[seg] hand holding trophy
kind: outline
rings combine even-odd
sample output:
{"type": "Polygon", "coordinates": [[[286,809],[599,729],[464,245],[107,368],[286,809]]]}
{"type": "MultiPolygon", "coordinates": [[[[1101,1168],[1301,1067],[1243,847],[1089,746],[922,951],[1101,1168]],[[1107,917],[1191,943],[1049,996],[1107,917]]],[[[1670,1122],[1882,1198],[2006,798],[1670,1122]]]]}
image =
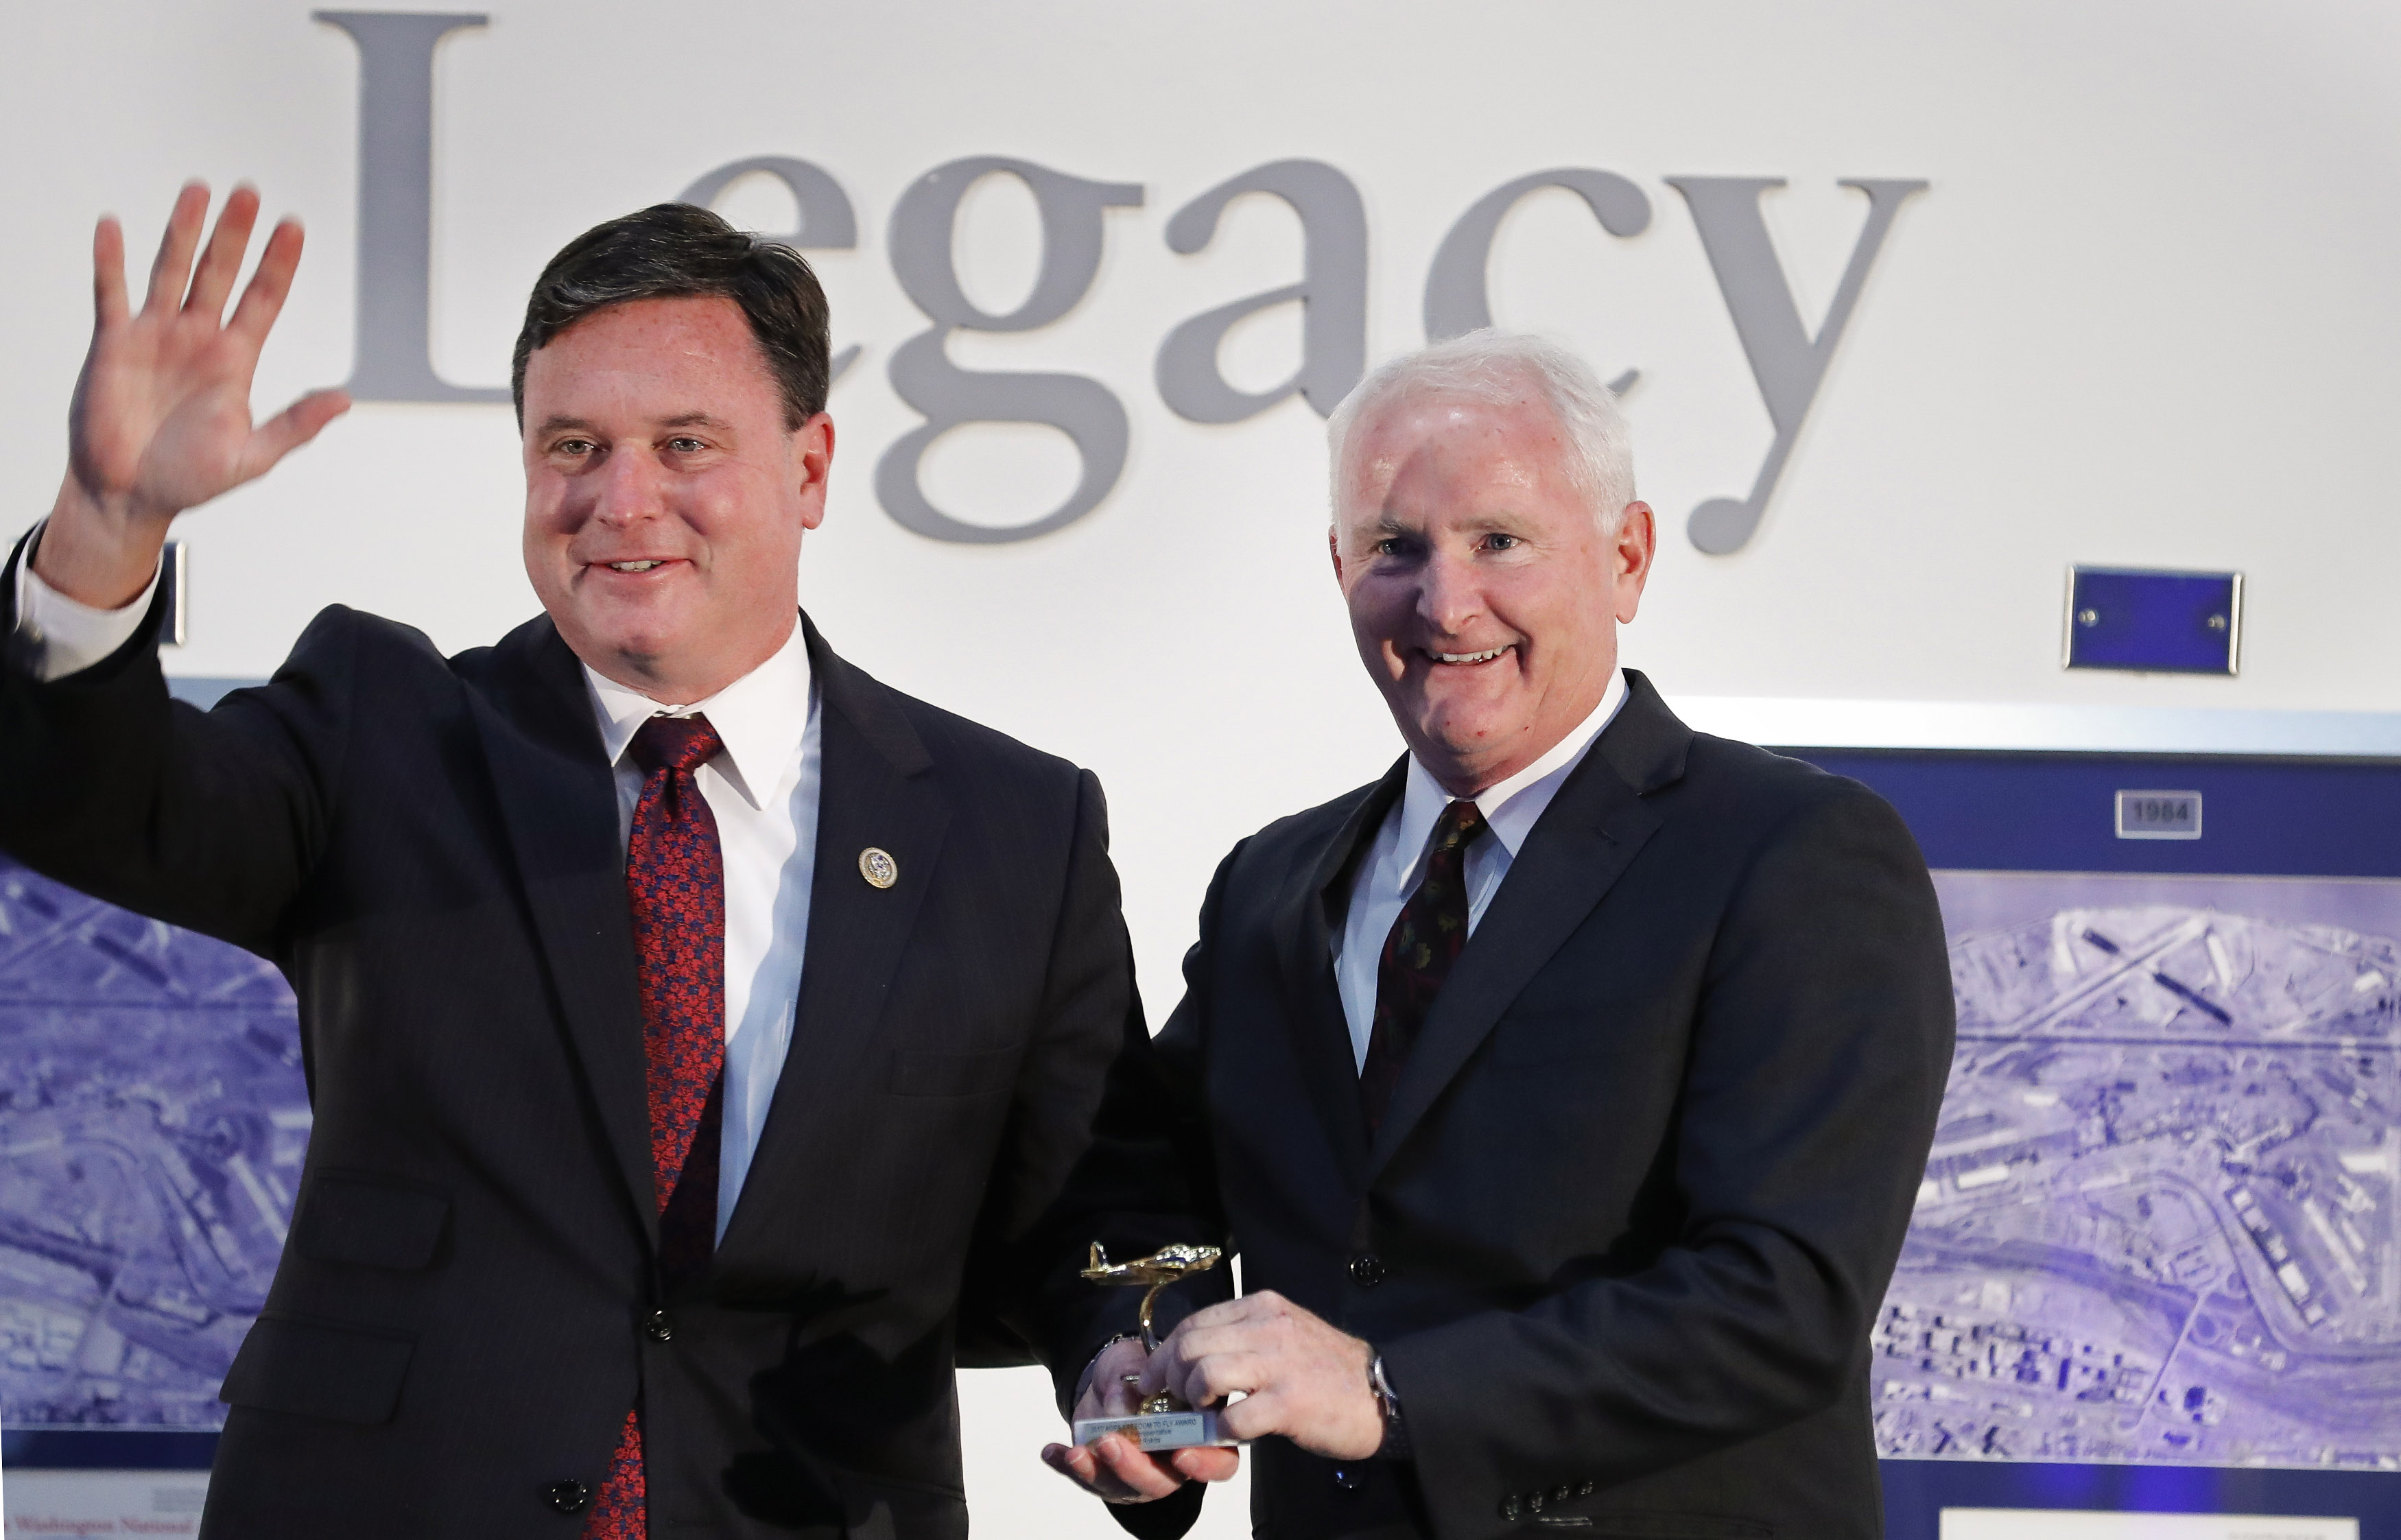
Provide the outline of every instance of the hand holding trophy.
{"type": "Polygon", "coordinates": [[[1215,1247],[1179,1244],[1131,1262],[1111,1264],[1100,1244],[1093,1244],[1083,1277],[1099,1284],[1146,1287],[1138,1316],[1140,1335],[1115,1341],[1092,1362],[1072,1419],[1074,1443],[1046,1445],[1041,1456],[1052,1468],[1112,1504],[1142,1504],[1173,1495],[1190,1482],[1224,1481],[1238,1473],[1240,1456],[1218,1429],[1216,1411],[1196,1412],[1171,1395],[1141,1395],[1146,1360],[1160,1346],[1152,1317],[1157,1297],[1167,1285],[1215,1266],[1223,1254],[1215,1247]]]}
{"type": "MultiPolygon", "coordinates": [[[[1194,1409],[1163,1388],[1142,1400],[1135,1415],[1077,1419],[1072,1426],[1076,1445],[1090,1445],[1109,1432],[1122,1433],[1146,1451],[1205,1446],[1229,1447],[1237,1441],[1219,1433],[1215,1409],[1194,1409]]],[[[1083,1279],[1105,1285],[1146,1287],[1138,1313],[1139,1335],[1146,1351],[1156,1352],[1159,1345],[1152,1316],[1159,1291],[1183,1278],[1214,1268],[1223,1255],[1217,1247],[1181,1244],[1167,1246],[1148,1257],[1119,1264],[1111,1264],[1101,1243],[1092,1243],[1083,1279]]],[[[1128,1385],[1139,1384],[1140,1375],[1126,1375],[1128,1385]]]]}

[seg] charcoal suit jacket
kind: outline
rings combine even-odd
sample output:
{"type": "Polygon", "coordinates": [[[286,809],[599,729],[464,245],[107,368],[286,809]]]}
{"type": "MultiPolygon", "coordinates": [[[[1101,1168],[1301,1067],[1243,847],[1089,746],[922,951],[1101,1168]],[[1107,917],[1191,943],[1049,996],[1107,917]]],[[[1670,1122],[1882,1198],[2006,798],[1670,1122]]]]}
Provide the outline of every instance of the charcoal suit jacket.
{"type": "Polygon", "coordinates": [[[1273,1289],[1376,1346],[1399,1402],[1413,1457],[1338,1464],[1271,1438],[1253,1450],[1254,1522],[1271,1540],[1574,1534],[1821,1540],[1879,1533],[1880,1504],[1866,1390],[1869,1331],[1904,1234],[1951,1055],[1954,1008],[1937,901],[1916,846],[1890,807],[1858,783],[1685,727],[1632,670],[1627,699],[1533,828],[1434,1004],[1376,1134],[1369,1137],[1332,962],[1355,861],[1403,790],[1406,760],[1377,783],[1269,826],[1237,846],[1218,869],[1187,966],[1187,995],[1159,1039],[1208,1206],[1228,1226],[1248,1291],[1273,1289]]]}
{"type": "MultiPolygon", "coordinates": [[[[319,615],[272,681],[201,712],[170,699],[147,639],[57,682],[0,667],[0,846],[28,866],[135,911],[227,940],[278,962],[295,987],[315,1121],[287,1246],[267,1305],[222,1386],[229,1406],[202,1533],[222,1540],[574,1540],[629,1408],[641,1398],[654,1535],[960,1537],[966,1534],[953,1365],[1045,1359],[1071,1380],[1133,1305],[1073,1275],[1092,1239],[1123,1255],[1205,1236],[1175,1206],[1097,783],[1090,774],[884,687],[806,635],[822,704],[822,801],[804,971],[790,1047],[750,1171],[707,1274],[670,1289],[660,1282],[641,1027],[614,788],[576,660],[546,617],[446,660],[417,631],[339,607],[319,615]],[[874,887],[858,867],[870,845],[895,858],[899,881],[874,887]]],[[[1173,1530],[1190,1503],[1132,1519],[1173,1530]]]]}

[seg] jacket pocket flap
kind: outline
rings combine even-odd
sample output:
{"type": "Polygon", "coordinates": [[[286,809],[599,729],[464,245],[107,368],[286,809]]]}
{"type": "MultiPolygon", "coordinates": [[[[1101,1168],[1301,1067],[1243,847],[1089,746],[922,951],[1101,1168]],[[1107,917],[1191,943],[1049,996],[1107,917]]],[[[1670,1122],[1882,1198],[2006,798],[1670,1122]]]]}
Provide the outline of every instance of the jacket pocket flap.
{"type": "Polygon", "coordinates": [[[230,1405],[359,1424],[386,1423],[393,1415],[414,1348],[413,1335],[270,1312],[256,1319],[223,1383],[219,1397],[230,1405]]]}
{"type": "Polygon", "coordinates": [[[924,1096],[961,1096],[1001,1088],[1010,1083],[1021,1057],[1020,1046],[983,1052],[948,1053],[897,1050],[892,1054],[886,1088],[895,1094],[924,1096]]]}
{"type": "Polygon", "coordinates": [[[389,1179],[340,1172],[319,1173],[309,1184],[295,1216],[290,1242],[300,1255],[312,1260],[402,1271],[420,1271],[433,1265],[451,1207],[447,1197],[436,1191],[396,1184],[389,1179]]]}

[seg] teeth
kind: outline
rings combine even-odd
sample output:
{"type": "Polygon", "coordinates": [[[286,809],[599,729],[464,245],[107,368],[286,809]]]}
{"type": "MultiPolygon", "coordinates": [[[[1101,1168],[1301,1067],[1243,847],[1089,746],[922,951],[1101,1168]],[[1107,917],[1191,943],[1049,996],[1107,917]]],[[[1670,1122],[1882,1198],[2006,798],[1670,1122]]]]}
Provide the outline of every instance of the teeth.
{"type": "Polygon", "coordinates": [[[1504,646],[1479,653],[1453,654],[1438,653],[1431,653],[1438,662],[1445,664],[1475,664],[1496,659],[1509,649],[1504,646]]]}
{"type": "Polygon", "coordinates": [[[609,564],[613,570],[624,572],[639,572],[646,571],[661,564],[658,560],[645,560],[612,562],[609,564]]]}

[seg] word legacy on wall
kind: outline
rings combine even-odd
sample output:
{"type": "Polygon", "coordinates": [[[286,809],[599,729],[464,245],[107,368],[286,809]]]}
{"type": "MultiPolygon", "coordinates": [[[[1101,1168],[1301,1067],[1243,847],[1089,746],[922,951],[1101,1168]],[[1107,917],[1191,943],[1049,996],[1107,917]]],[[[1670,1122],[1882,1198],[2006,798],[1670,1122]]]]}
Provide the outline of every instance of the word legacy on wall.
{"type": "MultiPolygon", "coordinates": [[[[1125,404],[1102,381],[1077,374],[967,370],[950,360],[947,343],[955,333],[1026,333],[1059,323],[1087,296],[1101,268],[1108,210],[1144,204],[1142,185],[1091,180],[1015,158],[968,155],[928,170],[903,191],[888,217],[889,265],[900,287],[929,324],[891,351],[886,369],[895,392],[925,420],[885,448],[874,474],[878,500],[891,518],[922,537],[957,543],[1018,543],[1057,531],[1098,508],[1122,475],[1130,439],[1125,404]],[[1075,445],[1080,474],[1065,500],[1037,517],[1008,526],[970,521],[935,506],[921,485],[920,463],[937,439],[964,424],[1030,423],[1058,430],[1075,445]],[[955,264],[954,234],[967,189],[991,175],[1018,178],[1038,209],[1042,256],[1030,294],[1014,310],[996,314],[969,299],[955,264]]],[[[1299,279],[1176,323],[1159,344],[1153,376],[1162,404],[1187,420],[1215,424],[1240,422],[1296,395],[1325,417],[1364,375],[1367,359],[1368,230],[1365,202],[1353,180],[1329,163],[1298,158],[1268,162],[1233,174],[1175,211],[1164,228],[1169,249],[1187,256],[1206,250],[1229,202],[1248,194],[1270,195],[1291,208],[1304,234],[1299,279]],[[1301,309],[1300,361],[1291,377],[1263,392],[1238,389],[1220,371],[1220,343],[1254,313],[1289,304],[1301,309]]],[[[347,388],[358,401],[506,402],[507,390],[456,386],[437,377],[430,357],[433,69],[436,45],[450,33],[488,23],[487,14],[320,11],[314,18],[348,33],[361,53],[359,215],[355,363],[347,388]]],[[[1867,213],[1828,309],[1813,329],[1802,317],[1763,215],[1760,195],[1785,183],[1775,177],[1667,176],[1693,219],[1775,433],[1747,494],[1708,499],[1689,513],[1686,534],[1700,552],[1723,556],[1745,548],[1760,526],[1901,205],[1928,183],[1911,179],[1845,178],[1867,200],[1867,213]]],[[[1540,189],[1576,195],[1611,237],[1633,238],[1652,226],[1652,199],[1623,174],[1588,167],[1559,167],[1525,173],[1489,191],[1460,214],[1437,247],[1423,283],[1422,324],[1434,341],[1492,323],[1486,275],[1495,237],[1511,209],[1540,189]]],[[[715,168],[682,190],[681,199],[707,205],[746,176],[772,175],[789,191],[799,213],[796,227],[772,236],[803,251],[855,248],[858,214],[832,173],[808,159],[765,154],[715,168]]],[[[854,347],[833,360],[836,378],[860,357],[854,347]]],[[[1611,383],[1625,391],[1640,373],[1630,369],[1611,383]]]]}

